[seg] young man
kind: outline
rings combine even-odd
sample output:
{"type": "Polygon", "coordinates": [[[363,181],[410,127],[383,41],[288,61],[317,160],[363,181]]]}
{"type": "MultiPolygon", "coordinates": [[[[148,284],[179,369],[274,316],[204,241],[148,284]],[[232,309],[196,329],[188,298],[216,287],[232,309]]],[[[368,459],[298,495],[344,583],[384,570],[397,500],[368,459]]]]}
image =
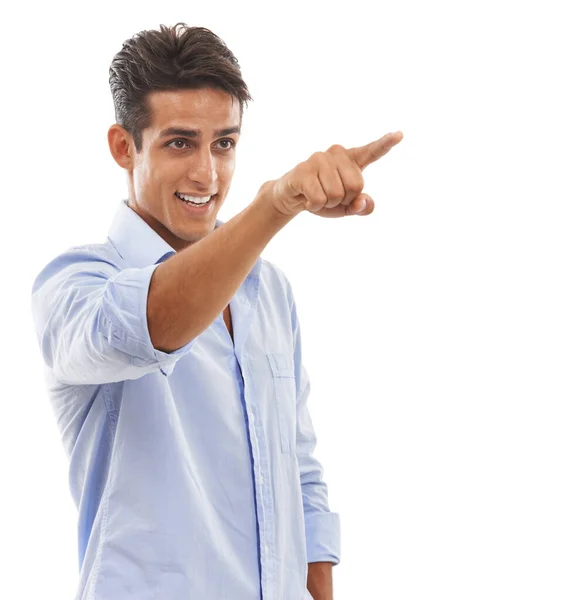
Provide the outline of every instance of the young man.
{"type": "Polygon", "coordinates": [[[329,600],[333,597],[332,566],[340,561],[339,516],[329,510],[322,466],[313,456],[316,440],[307,404],[311,384],[303,366],[300,328],[291,286],[281,269],[259,256],[273,236],[303,210],[323,218],[372,213],[374,201],[363,193],[362,170],[401,140],[399,131],[361,148],[334,147],[314,154],[278,180],[266,182],[248,207],[225,224],[216,218],[231,186],[244,103],[251,99],[234,56],[212,31],[180,25],[141,33],[126,41],[112,63],[109,74],[117,121],[107,132],[111,155],[127,173],[128,199],[120,202],[105,243],[73,247],[51,260],[35,279],[32,292],[33,315],[51,398],[70,464],[70,486],[79,514],[78,536],[80,579],[77,600],[165,599],[246,600],[329,600]]]}

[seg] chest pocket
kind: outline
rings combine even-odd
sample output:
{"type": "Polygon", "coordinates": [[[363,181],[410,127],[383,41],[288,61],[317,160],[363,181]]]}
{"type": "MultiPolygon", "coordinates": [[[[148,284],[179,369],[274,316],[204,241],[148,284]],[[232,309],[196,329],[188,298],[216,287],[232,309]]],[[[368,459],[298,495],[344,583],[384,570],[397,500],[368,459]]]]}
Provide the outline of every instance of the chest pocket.
{"type": "Polygon", "coordinates": [[[271,368],[274,390],[274,395],[278,416],[280,445],[282,453],[290,453],[295,452],[296,434],[296,383],[294,371],[293,360],[289,355],[281,353],[266,354],[271,368]]]}

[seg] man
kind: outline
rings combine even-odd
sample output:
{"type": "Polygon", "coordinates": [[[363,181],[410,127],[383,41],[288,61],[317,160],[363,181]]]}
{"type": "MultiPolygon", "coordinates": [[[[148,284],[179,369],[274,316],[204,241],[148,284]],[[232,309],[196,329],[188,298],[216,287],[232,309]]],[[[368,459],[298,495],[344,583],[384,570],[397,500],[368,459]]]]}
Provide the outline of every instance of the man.
{"type": "Polygon", "coordinates": [[[235,57],[212,31],[180,25],[141,33],[126,41],[112,63],[109,74],[117,121],[107,132],[112,158],[127,172],[129,198],[120,203],[105,243],[73,247],[52,260],[35,279],[32,292],[33,315],[51,399],[70,462],[70,488],[79,512],[78,534],[80,581],[76,599],[253,600],[332,600],[332,566],[340,562],[339,515],[330,512],[322,466],[313,456],[316,439],[307,405],[310,383],[303,364],[299,321],[291,287],[282,270],[259,256],[273,236],[303,210],[323,218],[372,213],[374,201],[363,192],[362,169],[388,152],[403,137],[398,131],[364,147],[346,150],[339,145],[315,154],[278,180],[266,182],[246,209],[224,224],[216,216],[228,193],[235,166],[235,149],[241,133],[243,106],[250,98],[235,57]]]}

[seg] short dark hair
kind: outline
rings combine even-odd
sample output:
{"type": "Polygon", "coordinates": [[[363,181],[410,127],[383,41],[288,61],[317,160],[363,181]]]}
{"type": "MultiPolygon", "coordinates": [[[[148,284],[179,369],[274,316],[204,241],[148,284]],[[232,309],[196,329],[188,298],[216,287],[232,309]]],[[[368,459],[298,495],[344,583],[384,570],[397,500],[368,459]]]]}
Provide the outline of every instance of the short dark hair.
{"type": "Polygon", "coordinates": [[[122,48],[113,58],[109,71],[109,82],[114,104],[116,122],[131,134],[138,152],[142,150],[142,131],[150,125],[151,116],[147,100],[149,92],[183,89],[215,88],[223,90],[239,100],[241,115],[243,109],[252,98],[242,77],[238,61],[222,40],[211,31],[203,27],[189,27],[182,22],[170,27],[160,24],[160,30],[143,30],[124,42],[122,48]]]}

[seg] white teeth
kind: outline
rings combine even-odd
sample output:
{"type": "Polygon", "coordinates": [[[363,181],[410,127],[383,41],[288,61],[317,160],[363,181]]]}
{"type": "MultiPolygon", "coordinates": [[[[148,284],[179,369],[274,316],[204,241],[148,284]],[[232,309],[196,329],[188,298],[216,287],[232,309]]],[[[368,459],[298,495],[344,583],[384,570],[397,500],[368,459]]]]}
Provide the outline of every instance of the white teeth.
{"type": "Polygon", "coordinates": [[[211,198],[211,196],[201,197],[196,197],[183,194],[177,192],[176,195],[180,198],[189,202],[192,203],[199,205],[203,205],[207,203],[211,198]]]}

